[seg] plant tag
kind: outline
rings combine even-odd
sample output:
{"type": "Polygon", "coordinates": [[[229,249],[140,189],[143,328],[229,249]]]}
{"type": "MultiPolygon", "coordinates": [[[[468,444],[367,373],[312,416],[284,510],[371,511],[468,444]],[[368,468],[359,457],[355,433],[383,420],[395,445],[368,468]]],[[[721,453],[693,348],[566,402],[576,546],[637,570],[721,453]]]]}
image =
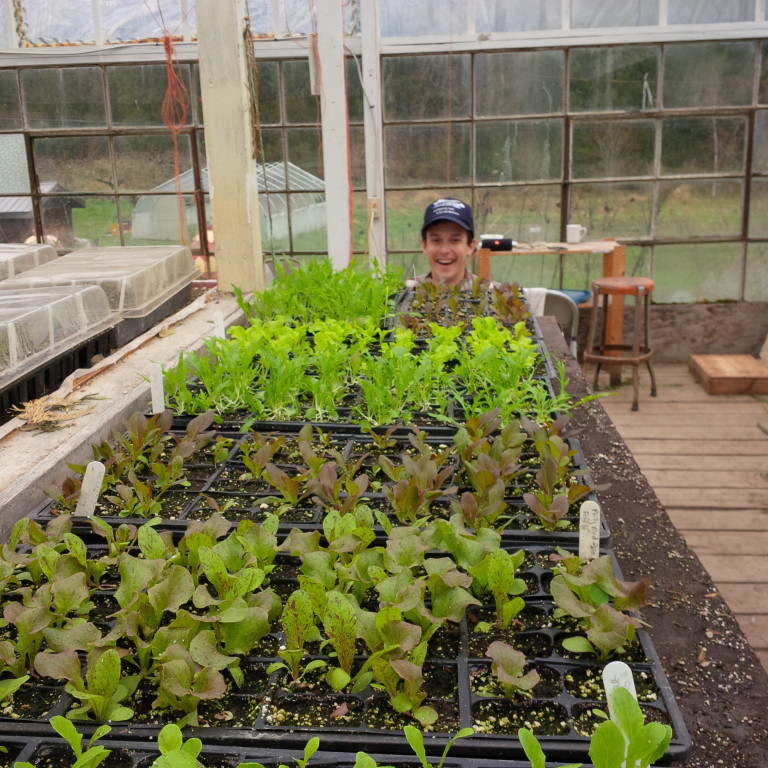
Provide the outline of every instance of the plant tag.
{"type": "Polygon", "coordinates": [[[614,720],[614,714],[612,710],[612,705],[613,693],[617,687],[621,687],[626,688],[636,700],[637,697],[635,685],[631,669],[625,662],[619,661],[614,661],[609,663],[604,667],[602,678],[608,704],[608,710],[610,718],[614,720]]]}
{"type": "Polygon", "coordinates": [[[214,332],[214,336],[218,338],[225,339],[226,337],[226,330],[224,324],[224,319],[222,311],[216,311],[213,316],[214,332]]]}
{"type": "Polygon", "coordinates": [[[579,542],[579,558],[583,561],[589,561],[595,559],[599,556],[601,510],[599,504],[591,500],[582,503],[580,507],[579,542]]]}
{"type": "Polygon", "coordinates": [[[93,516],[100,493],[105,472],[105,468],[104,464],[98,461],[91,461],[87,466],[85,474],[82,481],[79,498],[74,512],[74,516],[82,516],[89,517],[93,516]]]}
{"type": "Polygon", "coordinates": [[[164,389],[164,383],[162,369],[161,365],[157,363],[151,363],[149,375],[150,382],[151,404],[151,414],[157,414],[161,413],[165,410],[164,389]]]}

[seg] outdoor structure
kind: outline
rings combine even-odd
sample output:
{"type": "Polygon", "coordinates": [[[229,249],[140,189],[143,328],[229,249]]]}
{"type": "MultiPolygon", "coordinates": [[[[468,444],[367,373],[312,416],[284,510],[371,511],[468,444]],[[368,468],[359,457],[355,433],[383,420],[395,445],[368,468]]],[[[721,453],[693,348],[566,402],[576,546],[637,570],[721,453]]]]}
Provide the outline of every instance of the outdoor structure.
{"type": "MultiPolygon", "coordinates": [[[[257,164],[261,229],[266,242],[284,250],[288,246],[291,231],[294,235],[322,230],[326,225],[326,217],[323,180],[290,163],[257,164]],[[289,212],[288,190],[305,190],[291,196],[289,212]]],[[[133,239],[172,241],[179,239],[179,208],[176,193],[177,188],[184,190],[194,189],[193,170],[188,170],[178,178],[170,179],[154,188],[150,194],[139,196],[131,215],[131,231],[133,239]]],[[[183,195],[184,222],[188,232],[198,232],[197,210],[194,194],[183,195]]],[[[210,194],[207,167],[200,170],[200,188],[204,195],[210,194]]],[[[213,225],[209,217],[207,225],[213,225]]]]}

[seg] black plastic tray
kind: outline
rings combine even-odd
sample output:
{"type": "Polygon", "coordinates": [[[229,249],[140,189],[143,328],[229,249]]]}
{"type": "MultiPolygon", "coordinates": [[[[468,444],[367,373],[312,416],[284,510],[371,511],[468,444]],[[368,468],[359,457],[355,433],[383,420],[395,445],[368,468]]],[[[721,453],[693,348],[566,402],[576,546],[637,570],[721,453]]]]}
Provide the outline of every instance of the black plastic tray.
{"type": "MultiPolygon", "coordinates": [[[[479,733],[454,744],[452,755],[491,759],[502,753],[515,760],[523,757],[516,735],[518,728],[531,721],[530,708],[543,702],[554,710],[559,726],[554,735],[538,735],[547,755],[556,760],[582,760],[586,758],[590,739],[573,726],[582,710],[606,707],[597,694],[603,689],[599,685],[587,694],[597,698],[581,698],[566,686],[566,675],[586,675],[598,680],[605,662],[592,658],[568,658],[561,650],[560,639],[570,633],[550,621],[554,605],[548,594],[546,557],[554,548],[517,542],[528,554],[526,565],[517,573],[529,586],[525,609],[518,617],[520,632],[505,633],[495,629],[480,636],[473,629],[478,609],[472,608],[458,624],[448,624],[430,645],[431,656],[424,665],[432,681],[428,687],[428,702],[442,715],[427,744],[430,755],[440,752],[452,734],[461,728],[478,726],[477,713],[489,707],[497,717],[506,717],[511,721],[503,733],[479,733]],[[534,688],[534,700],[511,700],[499,696],[483,697],[472,686],[475,673],[490,665],[484,655],[489,643],[502,638],[522,651],[529,663],[551,678],[554,689],[540,695],[534,688]],[[457,683],[455,691],[446,685],[446,676],[457,683]]],[[[266,673],[269,664],[279,660],[276,649],[284,639],[279,631],[272,631],[260,645],[261,653],[242,660],[241,667],[246,675],[246,686],[225,700],[217,700],[199,709],[212,727],[190,729],[190,734],[220,745],[245,745],[257,738],[263,746],[301,748],[309,737],[319,735],[325,748],[345,752],[368,749],[373,731],[378,749],[388,752],[403,751],[402,727],[413,720],[392,714],[392,728],[381,728],[371,719],[377,707],[392,713],[388,700],[370,690],[359,695],[291,689],[281,684],[284,672],[266,673]],[[327,717],[326,725],[308,727],[298,718],[307,704],[319,707],[327,717]],[[246,717],[237,727],[216,723],[219,710],[246,717]],[[340,705],[346,705],[347,711],[338,717],[340,705]],[[285,710],[278,720],[275,708],[285,710]]],[[[624,656],[637,681],[646,680],[656,697],[641,704],[648,717],[669,723],[675,733],[664,760],[683,759],[691,748],[690,740],[670,687],[647,632],[640,629],[630,655],[624,656]]],[[[54,696],[51,708],[32,717],[0,718],[0,733],[15,735],[46,733],[48,717],[65,713],[73,702],[61,685],[48,688],[54,696]]],[[[115,739],[154,738],[163,723],[132,723],[111,723],[115,739]]],[[[289,594],[297,584],[279,570],[271,583],[279,594],[289,594]]],[[[311,658],[325,658],[319,649],[309,648],[304,664],[311,658]]],[[[168,711],[163,722],[171,722],[179,716],[168,711]]],[[[617,563],[613,570],[621,577],[617,563]]]]}

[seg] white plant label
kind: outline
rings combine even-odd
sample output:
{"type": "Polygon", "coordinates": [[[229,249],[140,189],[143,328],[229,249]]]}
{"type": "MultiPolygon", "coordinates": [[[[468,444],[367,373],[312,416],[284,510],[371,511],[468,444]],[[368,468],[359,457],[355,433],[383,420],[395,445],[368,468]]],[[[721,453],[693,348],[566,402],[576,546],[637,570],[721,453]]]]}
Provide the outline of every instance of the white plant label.
{"type": "Polygon", "coordinates": [[[224,319],[222,311],[216,311],[213,316],[214,332],[214,336],[218,338],[225,339],[226,337],[226,330],[224,324],[224,319]]]}
{"type": "Polygon", "coordinates": [[[579,539],[579,558],[583,561],[589,561],[599,557],[600,539],[601,508],[595,501],[589,500],[582,503],[580,510],[579,539]]]}
{"type": "Polygon", "coordinates": [[[74,512],[74,516],[78,516],[89,517],[93,516],[100,493],[105,472],[105,465],[98,461],[91,461],[87,466],[86,471],[81,486],[80,495],[74,512]]]}
{"type": "Polygon", "coordinates": [[[161,365],[157,363],[151,363],[149,371],[151,402],[151,414],[157,414],[161,413],[165,410],[164,387],[164,383],[162,369],[161,365]]]}
{"type": "Polygon", "coordinates": [[[633,698],[637,698],[636,690],[634,681],[630,667],[625,663],[621,661],[614,661],[607,664],[603,670],[603,684],[606,694],[606,699],[608,703],[608,710],[610,718],[614,720],[613,706],[612,701],[614,692],[616,688],[621,687],[625,688],[632,694],[633,698]]]}

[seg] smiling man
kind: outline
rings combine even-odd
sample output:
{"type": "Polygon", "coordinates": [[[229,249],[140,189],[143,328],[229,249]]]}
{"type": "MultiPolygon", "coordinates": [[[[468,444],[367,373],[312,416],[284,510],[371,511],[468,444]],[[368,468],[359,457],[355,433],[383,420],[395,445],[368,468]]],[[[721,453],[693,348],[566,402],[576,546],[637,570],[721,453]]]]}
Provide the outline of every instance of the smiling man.
{"type": "Polygon", "coordinates": [[[441,198],[428,205],[425,211],[421,235],[422,250],[427,257],[431,271],[406,282],[411,287],[428,281],[438,285],[450,286],[459,285],[462,290],[470,290],[477,277],[467,270],[466,265],[475,248],[474,227],[471,206],[455,198],[441,198]]]}

